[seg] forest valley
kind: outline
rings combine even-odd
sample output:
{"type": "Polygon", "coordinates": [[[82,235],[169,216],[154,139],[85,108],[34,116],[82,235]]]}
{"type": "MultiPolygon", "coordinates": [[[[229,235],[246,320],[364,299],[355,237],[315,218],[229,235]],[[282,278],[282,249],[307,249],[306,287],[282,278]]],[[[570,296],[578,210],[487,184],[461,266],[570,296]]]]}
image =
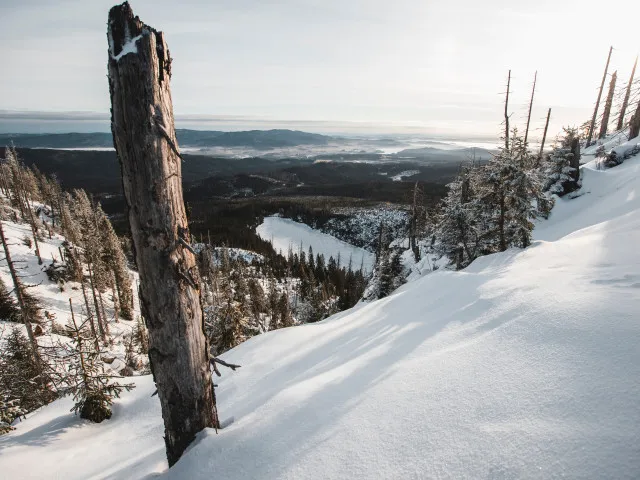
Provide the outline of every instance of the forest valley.
{"type": "MultiPolygon", "coordinates": [[[[437,206],[426,203],[418,181],[413,186],[411,205],[382,213],[380,209],[359,207],[374,213],[364,222],[361,215],[330,214],[330,209],[313,210],[301,204],[279,204],[278,212],[376,252],[376,268],[368,275],[350,259],[327,257],[309,250],[290,248],[286,255],[277,254],[268,242],[258,239],[263,246],[252,251],[200,241],[192,244],[200,272],[205,331],[214,357],[254,336],[268,331],[318,321],[365,300],[384,298],[402,284],[413,266],[426,259],[434,270],[440,265],[462,269],[479,256],[516,247],[527,247],[536,218],[547,216],[553,205],[553,195],[571,194],[581,186],[576,164],[580,157],[577,130],[568,128],[552,152],[542,158],[529,152],[516,130],[511,133],[509,147],[503,148],[489,163],[462,166],[456,179],[448,185],[448,193],[437,206]]],[[[15,149],[9,148],[1,167],[2,216],[4,224],[28,225],[30,234],[19,240],[37,257],[37,263],[64,298],[66,289],[82,291],[82,302],[74,306],[70,301],[68,318],[58,319],[46,313],[44,302],[29,291],[31,286],[11,259],[11,239],[3,238],[6,267],[11,271],[12,289],[0,283],[0,311],[4,321],[23,324],[27,329],[6,328],[0,373],[3,431],[8,431],[13,420],[65,394],[76,397],[75,411],[82,417],[98,422],[109,417],[111,400],[134,385],[118,379],[148,373],[148,340],[144,320],[134,306],[135,266],[132,262],[131,241],[125,236],[118,238],[102,208],[81,189],[64,192],[55,176],[44,175],[35,167],[23,166],[15,149]],[[39,246],[55,236],[61,240],[53,259],[43,258],[39,246]],[[130,324],[124,333],[115,325],[130,324]],[[114,372],[113,364],[122,366],[114,372]]]]}

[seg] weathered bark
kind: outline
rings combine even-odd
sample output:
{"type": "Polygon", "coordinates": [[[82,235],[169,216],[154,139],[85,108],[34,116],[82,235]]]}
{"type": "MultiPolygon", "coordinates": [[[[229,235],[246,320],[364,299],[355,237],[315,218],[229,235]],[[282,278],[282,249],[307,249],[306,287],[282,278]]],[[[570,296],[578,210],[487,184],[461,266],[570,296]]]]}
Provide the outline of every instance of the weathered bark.
{"type": "Polygon", "coordinates": [[[603,114],[599,136],[600,139],[604,138],[607,132],[613,100],[617,78],[617,71],[615,71],[612,76],[609,87],[609,91],[607,97],[603,114]]]}
{"type": "Polygon", "coordinates": [[[629,134],[629,139],[637,138],[640,133],[640,101],[639,99],[636,110],[630,121],[629,128],[630,129],[629,134]]]}
{"type": "MultiPolygon", "coordinates": [[[[500,251],[506,251],[507,249],[505,230],[506,209],[505,194],[501,189],[500,196],[499,207],[500,207],[498,220],[499,242],[499,247],[500,251]]],[[[499,187],[502,189],[504,187],[499,187]]]]}
{"type": "Polygon", "coordinates": [[[506,94],[504,114],[505,122],[505,149],[508,150],[509,148],[509,125],[508,106],[509,96],[510,84],[510,80],[511,70],[509,70],[508,75],[508,81],[506,94]]]}
{"type": "Polygon", "coordinates": [[[379,229],[377,246],[375,254],[375,259],[376,263],[378,262],[381,257],[382,253],[382,246],[384,230],[384,225],[381,221],[379,229]]]}
{"type": "Polygon", "coordinates": [[[530,126],[530,122],[534,97],[537,78],[537,70],[534,75],[534,80],[532,90],[529,107],[526,127],[525,132],[524,141],[525,145],[527,144],[529,128],[530,126]]]}
{"type": "Polygon", "coordinates": [[[549,108],[544,130],[539,154],[539,160],[541,159],[543,154],[545,142],[549,124],[551,112],[551,108],[549,108]]]}
{"type": "Polygon", "coordinates": [[[181,159],[177,147],[170,87],[171,59],[162,33],[142,23],[126,2],[110,9],[108,23],[109,55],[108,67],[111,102],[111,124],[115,147],[120,163],[136,262],[139,270],[141,311],[149,330],[149,358],[161,405],[165,428],[165,442],[169,466],[175,464],[199,431],[205,427],[218,427],[214,393],[209,366],[208,346],[204,333],[204,321],[198,285],[199,279],[195,257],[188,247],[190,239],[181,183],[181,159]],[[125,45],[132,53],[121,55],[125,45]]]}
{"type": "Polygon", "coordinates": [[[412,207],[410,223],[410,247],[414,255],[415,260],[417,263],[420,259],[420,252],[417,243],[418,217],[419,207],[418,209],[419,185],[417,181],[414,186],[412,207]]]}
{"type": "Polygon", "coordinates": [[[99,351],[98,335],[96,330],[95,325],[93,314],[90,306],[86,292],[85,284],[84,279],[81,284],[82,291],[88,318],[90,323],[92,334],[95,340],[96,347],[99,351]]]}
{"type": "Polygon", "coordinates": [[[599,91],[590,126],[587,140],[586,144],[587,148],[591,143],[593,137],[593,133],[595,128],[595,123],[597,118],[597,114],[602,93],[607,74],[612,52],[613,47],[610,47],[609,53],[599,91]]]}
{"type": "Polygon", "coordinates": [[[570,160],[570,166],[574,169],[571,173],[571,177],[576,185],[579,180],[580,176],[580,169],[579,171],[581,155],[580,150],[580,145],[579,138],[575,137],[571,144],[571,150],[572,156],[570,160]]]}
{"type": "Polygon", "coordinates": [[[624,126],[624,119],[630,98],[631,90],[634,78],[637,65],[638,57],[636,57],[632,71],[629,81],[627,85],[626,91],[618,118],[616,129],[618,131],[622,130],[624,126]]]}

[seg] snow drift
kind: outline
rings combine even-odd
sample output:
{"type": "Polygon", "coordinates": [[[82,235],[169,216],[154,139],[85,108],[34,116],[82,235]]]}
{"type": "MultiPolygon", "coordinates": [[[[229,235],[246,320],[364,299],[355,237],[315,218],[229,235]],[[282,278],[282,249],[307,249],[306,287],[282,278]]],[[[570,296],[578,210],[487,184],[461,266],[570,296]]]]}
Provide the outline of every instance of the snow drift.
{"type": "Polygon", "coordinates": [[[585,168],[582,197],[559,200],[549,220],[539,224],[533,246],[480,258],[462,272],[441,271],[416,279],[385,299],[356,307],[319,323],[272,332],[255,337],[224,355],[225,360],[243,365],[236,373],[224,372],[217,391],[221,418],[236,419],[221,432],[205,431],[172,470],[166,470],[161,418],[150,378],[138,379],[139,387],[116,403],[112,420],[94,426],[68,414],[69,400],[62,399],[36,413],[0,440],[0,470],[5,478],[46,477],[81,478],[137,478],[161,470],[165,478],[283,479],[354,478],[639,478],[640,474],[640,381],[640,252],[640,160],[632,157],[619,167],[603,172],[585,168]]]}

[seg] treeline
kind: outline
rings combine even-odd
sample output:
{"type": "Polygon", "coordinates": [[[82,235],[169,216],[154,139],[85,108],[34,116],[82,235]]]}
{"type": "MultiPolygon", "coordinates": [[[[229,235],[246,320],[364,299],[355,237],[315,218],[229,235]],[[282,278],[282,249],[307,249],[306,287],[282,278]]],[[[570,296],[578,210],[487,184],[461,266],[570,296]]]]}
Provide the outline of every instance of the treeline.
{"type": "Polygon", "coordinates": [[[360,266],[331,257],[327,260],[322,254],[314,255],[311,247],[308,252],[289,250],[288,255],[246,259],[241,255],[230,255],[230,249],[224,247],[215,249],[209,245],[199,245],[198,259],[205,316],[205,331],[209,339],[214,355],[218,355],[236,346],[252,336],[269,331],[302,323],[316,322],[337,312],[351,307],[360,300],[366,284],[366,278],[360,266]]]}
{"type": "MultiPolygon", "coordinates": [[[[99,421],[109,417],[112,398],[132,386],[119,384],[106,366],[103,354],[115,342],[109,327],[110,323],[134,319],[133,290],[123,243],[118,237],[99,204],[93,202],[83,190],[64,192],[56,178],[44,175],[35,168],[24,167],[13,147],[5,150],[6,157],[0,165],[1,216],[3,221],[10,220],[16,224],[28,224],[30,233],[22,239],[24,245],[33,250],[38,263],[51,281],[56,282],[61,293],[65,291],[67,282],[72,282],[71,289],[82,291],[82,306],[69,302],[70,317],[65,325],[58,324],[54,314],[43,310],[42,302],[30,292],[29,277],[21,272],[26,268],[11,257],[12,246],[5,233],[5,225],[0,222],[0,234],[6,264],[12,279],[12,291],[0,280],[0,319],[23,324],[26,337],[19,328],[13,328],[4,339],[0,354],[0,416],[5,432],[13,419],[64,395],[74,395],[75,409],[84,418],[99,421]],[[65,238],[50,258],[43,258],[41,247],[47,238],[54,244],[58,242],[52,237],[58,233],[65,238]],[[44,334],[49,337],[45,342],[38,341],[44,334]]],[[[144,339],[146,332],[142,324],[138,324],[128,340],[127,352],[133,366],[139,367],[141,362],[134,350],[144,339]]]]}
{"type": "MultiPolygon", "coordinates": [[[[565,128],[563,136],[548,155],[532,153],[523,137],[514,129],[497,154],[487,164],[462,166],[456,179],[448,185],[448,193],[435,210],[428,209],[420,198],[419,183],[414,188],[414,202],[410,210],[408,230],[409,247],[417,263],[425,254],[447,258],[452,268],[463,269],[481,256],[504,251],[512,247],[525,248],[531,244],[534,220],[548,216],[554,204],[554,195],[563,196],[580,188],[580,138],[576,128],[565,128]]],[[[406,249],[388,240],[379,242],[383,246],[377,253],[377,262],[368,298],[382,298],[402,284],[404,272],[398,257],[406,249]]],[[[381,226],[381,239],[385,229],[381,226]]]]}
{"type": "Polygon", "coordinates": [[[531,153],[523,139],[514,128],[512,138],[486,166],[465,168],[451,185],[432,230],[438,243],[434,246],[441,254],[446,255],[457,268],[464,268],[479,256],[504,251],[511,247],[525,248],[530,245],[535,219],[548,216],[554,203],[551,194],[563,195],[579,188],[579,145],[575,130],[568,130],[560,146],[542,160],[539,155],[531,153]]]}

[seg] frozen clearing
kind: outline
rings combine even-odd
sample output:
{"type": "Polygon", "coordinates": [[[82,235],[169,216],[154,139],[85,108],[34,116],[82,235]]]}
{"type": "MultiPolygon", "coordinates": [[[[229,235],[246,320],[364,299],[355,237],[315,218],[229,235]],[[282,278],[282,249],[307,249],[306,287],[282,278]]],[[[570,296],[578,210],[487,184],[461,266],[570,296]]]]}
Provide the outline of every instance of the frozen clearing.
{"type": "Polygon", "coordinates": [[[314,255],[323,254],[326,262],[331,256],[337,260],[339,254],[341,266],[346,266],[351,259],[354,271],[359,269],[361,264],[366,272],[371,272],[374,266],[375,256],[370,252],[342,241],[332,236],[314,229],[305,224],[288,219],[274,216],[265,218],[262,224],[256,228],[256,233],[263,239],[272,243],[273,248],[285,256],[290,248],[296,253],[301,249],[307,254],[310,245],[313,249],[314,255]]]}
{"type": "MultiPolygon", "coordinates": [[[[252,338],[222,357],[243,366],[236,373],[225,371],[217,389],[221,419],[235,418],[233,424],[216,434],[212,429],[204,432],[171,471],[167,471],[157,397],[149,397],[154,388],[149,377],[135,379],[139,387],[116,402],[113,418],[100,425],[91,425],[68,414],[69,400],[62,399],[36,413],[0,440],[0,469],[3,478],[130,479],[161,472],[160,479],[325,479],[420,478],[457,479],[640,478],[640,321],[640,159],[633,158],[616,168],[602,172],[585,167],[584,195],[574,200],[561,200],[548,221],[540,223],[533,246],[525,250],[513,250],[481,258],[462,272],[439,271],[412,281],[387,298],[360,306],[318,323],[271,332],[252,338]]],[[[270,224],[284,229],[285,221],[270,224]]]]}
{"type": "Polygon", "coordinates": [[[418,170],[409,170],[401,172],[400,173],[396,175],[391,177],[392,181],[394,181],[398,182],[403,180],[403,178],[407,178],[418,174],[421,172],[418,170]]]}

